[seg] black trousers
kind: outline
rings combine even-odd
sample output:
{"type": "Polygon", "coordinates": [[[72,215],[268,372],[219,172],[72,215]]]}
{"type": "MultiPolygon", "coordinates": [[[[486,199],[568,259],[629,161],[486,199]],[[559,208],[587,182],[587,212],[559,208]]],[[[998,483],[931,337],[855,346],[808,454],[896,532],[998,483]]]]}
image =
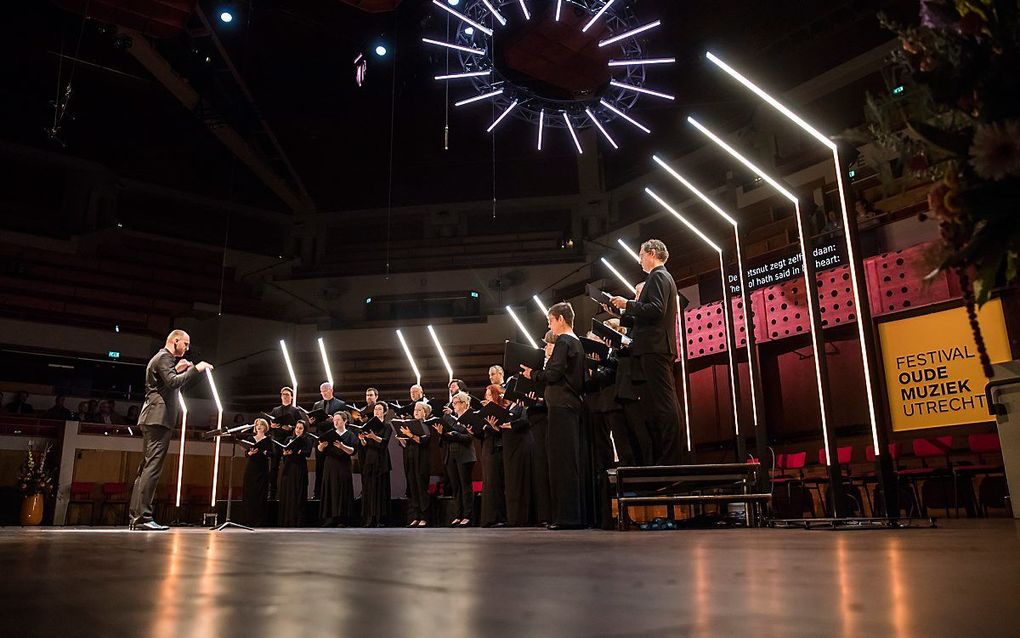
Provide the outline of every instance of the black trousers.
{"type": "Polygon", "coordinates": [[[549,522],[557,525],[582,526],[584,521],[580,450],[581,440],[579,410],[574,408],[549,407],[548,412],[547,451],[549,467],[549,479],[551,492],[552,518],[549,522]]]}
{"type": "Polygon", "coordinates": [[[645,379],[640,387],[641,399],[640,403],[645,413],[646,422],[652,440],[654,464],[667,465],[680,464],[682,448],[679,408],[677,401],[673,368],[673,356],[669,354],[652,353],[641,355],[637,358],[645,379]]]}
{"type": "Polygon", "coordinates": [[[160,425],[144,425],[140,425],[143,435],[143,455],[133,487],[129,506],[130,522],[134,524],[141,524],[152,520],[152,505],[155,492],[167,454],[171,438],[171,428],[160,425]]]}
{"type": "MultiPolygon", "coordinates": [[[[629,441],[634,464],[639,466],[652,465],[656,458],[653,451],[652,439],[647,426],[645,411],[642,407],[640,401],[625,400],[620,402],[623,408],[622,413],[626,435],[629,441]]],[[[613,432],[615,437],[618,426],[613,426],[613,432]]],[[[621,465],[625,464],[621,454],[621,465]]]]}
{"type": "Polygon", "coordinates": [[[450,482],[451,493],[454,503],[455,518],[464,519],[471,519],[473,515],[473,500],[472,475],[475,461],[461,463],[451,458],[446,461],[447,476],[450,482]]]}

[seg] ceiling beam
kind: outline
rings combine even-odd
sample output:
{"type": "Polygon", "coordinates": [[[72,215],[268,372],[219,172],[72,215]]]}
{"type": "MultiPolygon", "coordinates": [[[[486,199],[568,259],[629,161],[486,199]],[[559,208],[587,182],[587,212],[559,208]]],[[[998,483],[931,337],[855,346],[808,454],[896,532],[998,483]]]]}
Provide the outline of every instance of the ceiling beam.
{"type": "MultiPolygon", "coordinates": [[[[229,124],[218,123],[214,126],[206,121],[207,130],[218,139],[271,191],[294,213],[313,213],[316,207],[306,193],[296,191],[279,175],[270,166],[260,153],[253,147],[229,124]]],[[[131,37],[132,45],[126,50],[153,75],[188,110],[197,114],[202,104],[202,98],[189,82],[178,74],[169,63],[152,45],[146,36],[136,31],[122,30],[121,32],[131,37]]]]}

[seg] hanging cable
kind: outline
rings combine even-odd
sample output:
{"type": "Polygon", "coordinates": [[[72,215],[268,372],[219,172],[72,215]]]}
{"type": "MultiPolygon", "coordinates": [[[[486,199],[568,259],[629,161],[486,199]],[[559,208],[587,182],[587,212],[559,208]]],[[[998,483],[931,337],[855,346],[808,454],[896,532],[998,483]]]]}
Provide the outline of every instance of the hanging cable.
{"type": "MultiPolygon", "coordinates": [[[[388,281],[391,269],[390,258],[391,235],[392,202],[394,163],[395,113],[396,99],[396,82],[398,50],[400,46],[394,46],[392,67],[390,132],[389,147],[389,158],[388,162],[389,168],[387,203],[386,244],[385,256],[386,260],[385,275],[388,281]]],[[[400,33],[397,29],[397,16],[395,12],[394,17],[394,27],[392,33],[400,33]]]]}

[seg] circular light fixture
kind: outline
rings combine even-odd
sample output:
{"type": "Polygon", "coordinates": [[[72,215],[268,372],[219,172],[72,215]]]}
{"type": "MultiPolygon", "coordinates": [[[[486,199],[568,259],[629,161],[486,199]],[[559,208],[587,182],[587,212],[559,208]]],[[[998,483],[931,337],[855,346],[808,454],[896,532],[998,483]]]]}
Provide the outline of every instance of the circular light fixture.
{"type": "Polygon", "coordinates": [[[448,0],[449,5],[456,7],[457,6],[460,4],[460,0],[448,0]]]}
{"type": "Polygon", "coordinates": [[[233,16],[231,12],[227,11],[223,11],[220,15],[220,20],[224,23],[231,23],[233,20],[233,16]]]}
{"type": "Polygon", "coordinates": [[[386,47],[382,45],[379,45],[375,47],[375,54],[380,57],[382,57],[386,55],[387,51],[386,47]]]}
{"type": "Polygon", "coordinates": [[[537,149],[541,150],[549,129],[565,129],[579,155],[584,152],[576,131],[594,127],[601,138],[615,149],[619,147],[608,125],[621,121],[647,135],[652,130],[629,114],[640,99],[674,101],[674,95],[645,86],[646,70],[674,63],[676,58],[645,56],[646,39],[661,26],[661,21],[641,18],[625,7],[626,0],[551,0],[549,8],[532,11],[535,0],[464,0],[460,9],[451,8],[454,0],[432,0],[433,5],[460,24],[454,39],[423,37],[423,43],[455,52],[462,68],[434,77],[439,81],[465,80],[474,91],[454,103],[456,107],[485,102],[496,105],[497,115],[487,131],[491,132],[509,116],[536,125],[537,149]],[[552,45],[567,41],[573,44],[558,58],[548,52],[558,50],[552,45]]]}

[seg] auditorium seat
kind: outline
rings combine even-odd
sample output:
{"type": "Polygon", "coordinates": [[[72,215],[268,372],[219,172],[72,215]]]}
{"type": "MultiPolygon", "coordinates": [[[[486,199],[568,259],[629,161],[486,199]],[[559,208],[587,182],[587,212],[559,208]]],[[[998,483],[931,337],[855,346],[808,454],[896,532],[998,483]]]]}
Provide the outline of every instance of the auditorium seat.
{"type": "Polygon", "coordinates": [[[67,525],[76,525],[81,524],[92,525],[94,521],[95,509],[95,503],[93,496],[96,486],[96,482],[72,482],[69,491],[69,499],[66,517],[67,525]],[[88,516],[82,522],[81,511],[87,507],[88,511],[88,516]]]}
{"type": "Polygon", "coordinates": [[[958,461],[952,468],[957,476],[963,478],[970,493],[968,496],[976,502],[979,514],[987,516],[987,507],[1005,507],[1004,497],[1008,494],[1004,477],[1004,467],[1001,462],[1001,443],[997,433],[968,434],[968,449],[976,458],[976,463],[958,461]],[[980,478],[979,487],[975,491],[975,482],[980,478]],[[996,462],[988,462],[989,457],[993,457],[996,462]]]}
{"type": "Polygon", "coordinates": [[[101,489],[103,500],[100,509],[100,516],[99,525],[113,525],[118,526],[127,524],[129,502],[132,486],[128,483],[117,482],[115,483],[103,483],[101,489]]]}

